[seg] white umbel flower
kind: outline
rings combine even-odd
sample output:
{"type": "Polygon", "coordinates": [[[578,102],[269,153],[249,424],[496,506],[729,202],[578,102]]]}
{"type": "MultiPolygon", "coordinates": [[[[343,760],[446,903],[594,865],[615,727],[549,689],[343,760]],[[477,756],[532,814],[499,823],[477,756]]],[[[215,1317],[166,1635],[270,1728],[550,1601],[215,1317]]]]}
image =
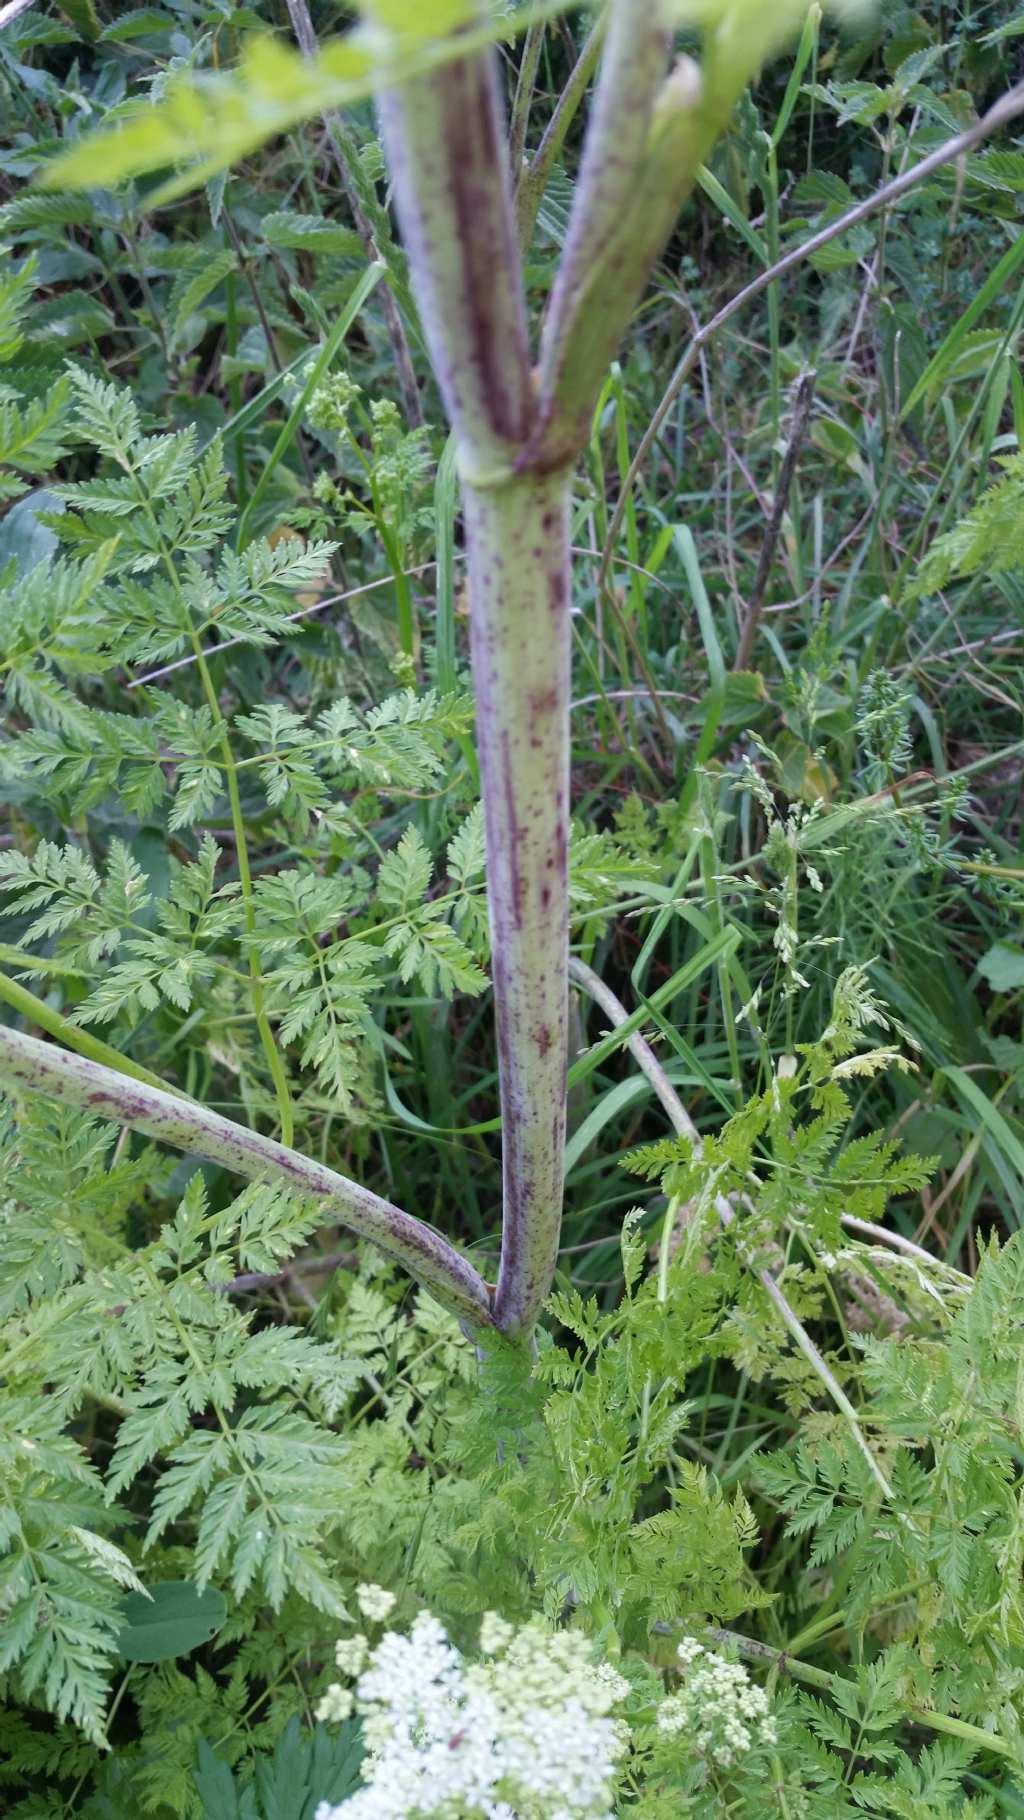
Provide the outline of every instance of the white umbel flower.
{"type": "Polygon", "coordinates": [[[684,1734],[690,1749],[721,1769],[728,1769],[755,1750],[772,1748],[776,1741],[776,1729],[766,1694],[751,1681],[744,1667],[730,1662],[691,1637],[680,1643],[677,1654],[685,1677],[681,1688],[663,1702],[658,1714],[658,1728],[665,1733],[684,1734]]]}
{"type": "Polygon", "coordinates": [[[362,1614],[372,1622],[382,1622],[388,1618],[397,1601],[395,1594],[376,1584],[368,1583],[357,1586],[356,1601],[362,1614]]]}
{"type": "Polygon", "coordinates": [[[338,1668],[349,1678],[355,1678],[361,1673],[366,1665],[369,1652],[368,1638],[358,1633],[352,1636],[338,1641],[335,1648],[335,1661],[338,1668]]]}
{"type": "Polygon", "coordinates": [[[339,1684],[331,1684],[316,1706],[315,1713],[317,1720],[328,1723],[343,1723],[351,1714],[354,1708],[354,1697],[351,1690],[344,1688],[339,1684]]]}
{"type": "Polygon", "coordinates": [[[538,1621],[517,1629],[490,1614],[481,1629],[487,1660],[467,1665],[435,1617],[422,1611],[407,1637],[389,1631],[372,1651],[356,1685],[355,1706],[362,1719],[369,1756],[364,1766],[365,1787],[335,1808],[322,1803],[316,1820],[525,1820],[609,1820],[618,1764],[629,1740],[626,1727],[611,1715],[630,1685],[608,1665],[595,1662],[593,1648],[579,1632],[552,1632],[538,1621]]]}

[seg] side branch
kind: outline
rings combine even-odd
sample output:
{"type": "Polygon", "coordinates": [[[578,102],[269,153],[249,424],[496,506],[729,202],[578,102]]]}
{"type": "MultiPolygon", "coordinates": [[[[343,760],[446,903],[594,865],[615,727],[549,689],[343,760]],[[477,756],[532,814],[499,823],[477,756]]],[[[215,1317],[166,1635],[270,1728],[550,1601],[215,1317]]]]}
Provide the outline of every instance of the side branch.
{"type": "Polygon", "coordinates": [[[276,1178],[296,1191],[323,1200],[325,1218],[332,1217],[385,1252],[472,1331],[493,1326],[490,1289],[474,1268],[441,1234],[366,1189],[318,1163],[228,1119],[28,1035],[4,1027],[0,1031],[0,1084],[27,1092],[48,1095],[140,1132],[193,1156],[203,1156],[248,1179],[276,1178]]]}
{"type": "Polygon", "coordinates": [[[521,272],[495,59],[491,53],[460,58],[382,93],[377,104],[416,299],[431,360],[456,437],[462,470],[481,480],[506,471],[527,436],[534,415],[524,286],[521,272]]]}

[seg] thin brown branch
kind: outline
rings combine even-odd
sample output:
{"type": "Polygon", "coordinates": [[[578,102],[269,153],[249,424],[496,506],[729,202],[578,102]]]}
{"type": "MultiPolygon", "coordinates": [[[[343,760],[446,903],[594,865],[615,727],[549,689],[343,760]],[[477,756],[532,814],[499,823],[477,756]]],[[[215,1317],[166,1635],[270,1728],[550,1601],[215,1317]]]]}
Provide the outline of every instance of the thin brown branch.
{"type": "Polygon", "coordinates": [[[312,1258],[295,1261],[278,1273],[245,1272],[228,1281],[216,1285],[219,1292],[225,1294],[246,1293],[286,1286],[292,1279],[306,1276],[332,1273],[340,1269],[355,1270],[359,1262],[358,1255],[350,1250],[328,1254],[318,1254],[312,1258]]]}
{"type": "Polygon", "coordinates": [[[733,669],[738,672],[748,670],[756,641],[768,582],[797,464],[810,419],[817,378],[815,371],[807,371],[799,379],[789,440],[781,467],[773,505],[765,532],[753,588],[749,597],[733,669]]]}
{"type": "Polygon", "coordinates": [[[752,301],[837,238],[901,198],[936,171],[961,158],[1024,113],[1024,81],[1007,92],[974,126],[946,143],[796,247],[746,285],[695,334],[672,375],[627,472],[606,539],[602,567],[602,579],[607,575],[629,497],[652,447],[674,403],[692,371],[703,347],[752,301]]]}

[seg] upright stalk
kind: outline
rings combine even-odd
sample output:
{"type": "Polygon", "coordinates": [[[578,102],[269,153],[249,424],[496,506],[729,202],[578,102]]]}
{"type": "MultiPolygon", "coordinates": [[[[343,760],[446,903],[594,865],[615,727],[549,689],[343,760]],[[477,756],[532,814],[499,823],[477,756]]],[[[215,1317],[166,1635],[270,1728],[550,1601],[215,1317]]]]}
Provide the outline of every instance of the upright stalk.
{"type": "Polygon", "coordinates": [[[471,641],[485,825],[503,1144],[502,1252],[494,1310],[497,1327],[511,1334],[530,1330],[550,1289],[557,1259],[563,1187],[568,1024],[568,905],[570,618],[569,512],[573,471],[615,346],[694,173],[699,83],[690,63],[666,81],[672,11],[669,0],[609,0],[606,54],[560,273],[547,311],[538,375],[531,375],[519,237],[493,52],[473,53],[385,92],[379,109],[395,197],[426,340],[454,433],[469,565],[471,641]]]}
{"type": "MultiPolygon", "coordinates": [[[[485,819],[503,1136],[502,1256],[493,1319],[507,1333],[529,1332],[550,1288],[558,1251],[563,1177],[567,1052],[570,604],[568,524],[572,475],[615,351],[710,144],[757,65],[800,15],[802,0],[734,0],[706,30],[704,72],[685,57],[667,74],[677,0],[608,0],[555,119],[517,222],[494,50],[467,49],[456,33],[451,57],[402,82],[403,46],[421,34],[412,9],[386,0],[364,0],[384,68],[393,48],[395,84],[380,95],[381,122],[407,257],[428,349],[451,425],[463,495],[470,582],[471,641],[485,819]],[[605,50],[561,264],[545,313],[537,372],[532,372],[519,236],[529,225],[552,154],[582,94],[599,40],[605,50]]],[[[381,1243],[468,1320],[491,1314],[488,1290],[443,1240],[337,1177],[325,1191],[346,1202],[348,1223],[381,1243]]],[[[17,1059],[0,1031],[0,1073],[73,1099],[85,1062],[62,1055],[61,1066],[37,1052],[17,1059]]],[[[281,1104],[282,1128],[290,1131],[290,1107],[254,961],[253,1004],[281,1104]]],[[[87,1100],[117,1118],[152,1130],[129,1111],[126,1095],[153,1092],[113,1076],[87,1100]]],[[[260,1147],[262,1165],[295,1178],[316,1166],[250,1133],[244,1145],[260,1147]]],[[[250,911],[243,822],[230,747],[224,749],[247,919],[250,911]]],[[[455,0],[446,15],[463,23],[490,13],[489,0],[455,0]]],[[[539,35],[535,30],[528,49],[516,139],[518,149],[539,35]]],[[[161,1110],[158,1134],[188,1147],[182,1108],[176,1106],[177,1128],[161,1110]]],[[[312,39],[304,3],[288,0],[308,49],[312,39]]],[[[232,1157],[243,1140],[219,1131],[232,1157]]]]}
{"type": "Polygon", "coordinates": [[[471,644],[488,860],[488,891],[503,1126],[503,1243],[495,1312],[499,1327],[513,1332],[531,1324],[548,1291],[555,1271],[561,1218],[567,1058],[569,719],[571,652],[569,521],[571,470],[546,475],[526,474],[493,488],[465,487],[464,500],[470,576],[471,644]]]}

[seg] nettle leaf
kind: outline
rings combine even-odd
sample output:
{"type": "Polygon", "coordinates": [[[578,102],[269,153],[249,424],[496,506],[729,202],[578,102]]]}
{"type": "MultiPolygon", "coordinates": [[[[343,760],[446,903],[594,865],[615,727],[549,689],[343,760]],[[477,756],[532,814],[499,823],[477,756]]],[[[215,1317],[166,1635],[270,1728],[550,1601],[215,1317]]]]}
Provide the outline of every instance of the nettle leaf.
{"type": "Polygon", "coordinates": [[[353,230],[342,226],[325,216],[302,214],[287,209],[265,215],[260,224],[263,235],[269,244],[284,248],[361,258],[365,256],[359,235],[353,230]]]}
{"type": "Polygon", "coordinates": [[[171,321],[171,338],[174,343],[179,341],[190,318],[226,278],[237,270],[237,257],[232,249],[200,247],[195,250],[191,265],[178,273],[168,298],[167,306],[171,321]]]}

